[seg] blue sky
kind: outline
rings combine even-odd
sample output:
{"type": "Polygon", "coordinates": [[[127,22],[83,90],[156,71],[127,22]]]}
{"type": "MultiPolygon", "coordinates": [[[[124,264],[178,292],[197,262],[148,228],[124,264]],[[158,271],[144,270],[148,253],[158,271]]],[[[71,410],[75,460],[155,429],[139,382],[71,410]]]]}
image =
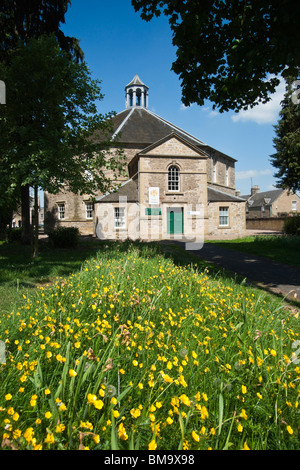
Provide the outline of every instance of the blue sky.
{"type": "Polygon", "coordinates": [[[236,159],[236,188],[241,190],[241,194],[250,194],[251,183],[258,185],[262,192],[273,188],[276,181],[273,175],[275,171],[269,160],[269,156],[274,153],[273,140],[275,134],[273,126],[277,123],[285,85],[281,85],[269,104],[256,106],[251,110],[238,113],[230,112],[221,114],[212,110],[212,105],[208,102],[202,107],[194,105],[187,108],[182,105],[180,80],[171,69],[172,63],[176,57],[176,50],[172,45],[172,37],[167,18],[163,17],[157,18],[148,23],[141,19],[139,13],[135,13],[130,0],[73,0],[66,15],[66,24],[61,26],[65,34],[79,38],[80,45],[85,55],[85,60],[91,71],[93,78],[100,79],[104,100],[99,103],[99,111],[103,113],[111,111],[121,112],[125,107],[125,95],[124,88],[133,78],[136,73],[149,88],[149,109],[169,121],[215,148],[236,159]]]}

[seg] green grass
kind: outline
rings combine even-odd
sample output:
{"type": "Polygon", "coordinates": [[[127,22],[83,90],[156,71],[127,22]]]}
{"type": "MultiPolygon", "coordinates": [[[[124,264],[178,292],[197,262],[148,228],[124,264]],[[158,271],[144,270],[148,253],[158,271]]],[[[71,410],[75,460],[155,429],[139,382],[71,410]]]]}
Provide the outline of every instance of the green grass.
{"type": "Polygon", "coordinates": [[[300,266],[300,237],[292,236],[269,236],[250,236],[233,240],[211,241],[209,243],[215,243],[226,248],[243,252],[271,259],[275,261],[296,266],[300,266]]]}
{"type": "Polygon", "coordinates": [[[0,366],[0,439],[4,448],[59,450],[69,449],[128,450],[266,449],[270,450],[299,449],[299,326],[299,313],[269,294],[240,284],[233,279],[218,275],[190,256],[186,260],[182,252],[165,254],[157,244],[126,243],[106,243],[77,270],[69,276],[60,276],[48,286],[44,285],[24,296],[13,311],[0,315],[0,340],[5,342],[6,363],[0,366]]]}
{"type": "Polygon", "coordinates": [[[7,312],[15,305],[17,305],[23,294],[27,294],[39,285],[45,285],[52,282],[56,277],[69,275],[79,269],[84,261],[89,257],[96,253],[103,245],[100,241],[88,240],[83,240],[75,250],[50,248],[46,241],[40,241],[39,257],[32,259],[30,247],[21,245],[17,243],[12,243],[0,242],[0,306],[1,310],[7,312]]]}

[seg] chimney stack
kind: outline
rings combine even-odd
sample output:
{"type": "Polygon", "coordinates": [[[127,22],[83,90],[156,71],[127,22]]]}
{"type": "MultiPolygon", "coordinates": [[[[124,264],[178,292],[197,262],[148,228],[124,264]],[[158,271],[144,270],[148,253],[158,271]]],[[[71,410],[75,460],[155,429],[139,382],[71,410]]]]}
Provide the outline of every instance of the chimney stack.
{"type": "Polygon", "coordinates": [[[251,196],[252,196],[260,191],[259,187],[258,185],[254,185],[251,189],[251,196]]]}

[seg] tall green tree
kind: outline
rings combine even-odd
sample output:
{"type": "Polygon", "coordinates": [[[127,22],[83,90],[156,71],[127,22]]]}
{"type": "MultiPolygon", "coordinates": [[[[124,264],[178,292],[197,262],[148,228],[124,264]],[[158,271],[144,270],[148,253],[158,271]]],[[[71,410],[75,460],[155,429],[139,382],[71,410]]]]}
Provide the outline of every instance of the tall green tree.
{"type": "MultiPolygon", "coordinates": [[[[67,0],[2,0],[0,7],[0,62],[3,64],[9,64],[14,50],[18,47],[21,42],[24,46],[33,38],[37,38],[43,35],[55,34],[62,50],[66,51],[70,59],[79,61],[83,59],[84,54],[79,45],[79,42],[77,38],[66,36],[61,29],[61,24],[65,23],[65,16],[71,1],[67,0]]],[[[15,186],[16,192],[14,196],[16,199],[21,193],[22,223],[22,242],[29,244],[31,239],[30,232],[30,206],[29,185],[22,182],[20,187],[15,186]]],[[[11,183],[7,189],[10,194],[10,197],[13,201],[12,190],[13,186],[11,183]]]]}
{"type": "Polygon", "coordinates": [[[260,102],[267,102],[278,85],[280,76],[291,76],[295,74],[300,63],[300,9],[298,0],[132,0],[133,7],[140,12],[142,19],[150,21],[154,16],[167,15],[173,36],[173,44],[176,48],[177,58],[171,68],[180,78],[182,86],[182,101],[187,106],[193,103],[203,105],[205,100],[210,100],[221,112],[231,110],[239,111],[260,102]]]}
{"type": "Polygon", "coordinates": [[[0,61],[9,60],[10,52],[17,47],[20,41],[25,45],[32,38],[37,38],[42,35],[48,35],[54,33],[62,49],[71,55],[69,56],[78,60],[83,60],[83,52],[79,46],[79,42],[78,38],[66,36],[61,29],[61,24],[65,24],[65,16],[72,0],[2,0],[0,8],[0,61]]]}
{"type": "Polygon", "coordinates": [[[26,45],[21,44],[13,53],[9,65],[0,65],[0,73],[7,85],[7,105],[0,107],[0,146],[2,150],[1,161],[2,167],[9,169],[10,182],[12,186],[30,186],[35,188],[39,187],[52,193],[56,192],[63,188],[75,192],[92,194],[99,190],[107,193],[112,181],[106,176],[106,169],[118,175],[122,168],[121,155],[109,156],[110,141],[106,138],[100,143],[93,138],[95,131],[106,134],[112,113],[104,115],[97,112],[97,105],[103,98],[98,80],[93,80],[86,64],[70,60],[66,52],[62,51],[56,37],[52,35],[29,40],[26,45]]]}
{"type": "Polygon", "coordinates": [[[277,187],[291,190],[295,192],[300,190],[300,101],[298,97],[300,94],[300,81],[293,78],[286,79],[286,92],[282,104],[282,108],[279,115],[279,121],[275,128],[276,137],[273,139],[274,147],[276,151],[271,157],[271,163],[277,170],[274,176],[278,179],[277,187]],[[294,84],[299,84],[295,90],[294,84]]]}

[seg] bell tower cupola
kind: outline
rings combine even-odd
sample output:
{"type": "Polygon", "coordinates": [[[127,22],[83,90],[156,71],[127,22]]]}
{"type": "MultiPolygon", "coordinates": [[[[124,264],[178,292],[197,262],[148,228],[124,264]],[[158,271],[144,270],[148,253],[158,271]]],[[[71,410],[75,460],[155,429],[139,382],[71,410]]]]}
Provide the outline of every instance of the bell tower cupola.
{"type": "Polygon", "coordinates": [[[148,92],[149,88],[142,82],[137,74],[136,74],[131,82],[125,87],[126,101],[126,109],[129,108],[139,107],[148,109],[148,92]]]}

